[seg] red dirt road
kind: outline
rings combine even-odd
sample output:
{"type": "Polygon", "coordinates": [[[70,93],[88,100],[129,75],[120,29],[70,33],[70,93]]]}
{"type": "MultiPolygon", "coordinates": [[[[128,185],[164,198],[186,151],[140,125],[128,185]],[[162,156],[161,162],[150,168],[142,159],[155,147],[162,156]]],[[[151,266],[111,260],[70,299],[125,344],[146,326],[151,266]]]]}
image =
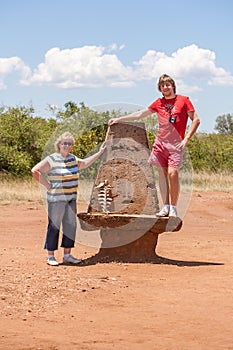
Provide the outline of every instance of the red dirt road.
{"type": "MultiPolygon", "coordinates": [[[[156,253],[162,258],[158,264],[140,263],[98,263],[94,265],[73,267],[61,265],[57,267],[50,267],[45,263],[46,253],[43,248],[47,219],[44,207],[33,203],[16,205],[1,205],[0,225],[1,229],[0,268],[0,349],[9,350],[74,350],[129,350],[224,350],[233,349],[233,193],[194,193],[181,231],[174,233],[163,233],[159,237],[156,253]]],[[[77,245],[72,254],[83,259],[93,255],[98,251],[93,248],[77,245]]],[[[58,249],[57,260],[62,261],[62,250],[58,249]]]]}

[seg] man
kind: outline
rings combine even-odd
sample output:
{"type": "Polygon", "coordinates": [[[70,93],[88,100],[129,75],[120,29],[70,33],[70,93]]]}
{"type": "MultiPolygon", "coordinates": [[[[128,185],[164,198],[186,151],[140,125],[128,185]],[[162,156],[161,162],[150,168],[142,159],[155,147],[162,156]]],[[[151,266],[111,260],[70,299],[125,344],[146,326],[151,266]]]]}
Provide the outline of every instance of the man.
{"type": "Polygon", "coordinates": [[[190,139],[195,133],[200,123],[199,117],[196,113],[192,103],[188,97],[176,94],[176,86],[174,81],[168,74],[164,74],[159,78],[158,85],[158,90],[162,93],[163,97],[156,100],[146,109],[118,118],[109,120],[109,125],[121,122],[125,122],[133,120],[138,120],[156,112],[158,116],[158,121],[159,125],[157,134],[149,160],[150,164],[157,166],[159,175],[159,185],[164,206],[156,215],[159,217],[177,217],[177,205],[179,194],[179,170],[182,166],[182,162],[184,153],[184,149],[190,139]],[[192,122],[189,130],[185,136],[188,119],[189,117],[192,122]]]}

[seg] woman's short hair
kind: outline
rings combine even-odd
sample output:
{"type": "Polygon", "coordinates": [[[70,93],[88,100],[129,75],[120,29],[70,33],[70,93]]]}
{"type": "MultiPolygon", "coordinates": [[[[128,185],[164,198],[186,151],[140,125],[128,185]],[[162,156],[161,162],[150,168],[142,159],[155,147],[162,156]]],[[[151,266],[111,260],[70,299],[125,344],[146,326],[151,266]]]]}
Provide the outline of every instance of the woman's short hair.
{"type": "Polygon", "coordinates": [[[73,145],[75,142],[75,140],[73,136],[70,132],[66,132],[62,134],[61,134],[55,142],[54,145],[56,152],[58,152],[59,154],[60,150],[60,145],[64,139],[68,139],[72,140],[73,145]]]}
{"type": "Polygon", "coordinates": [[[166,82],[170,82],[173,87],[173,90],[175,94],[176,92],[176,87],[175,82],[169,75],[165,74],[164,74],[159,78],[158,85],[158,90],[161,91],[161,86],[166,82]]]}

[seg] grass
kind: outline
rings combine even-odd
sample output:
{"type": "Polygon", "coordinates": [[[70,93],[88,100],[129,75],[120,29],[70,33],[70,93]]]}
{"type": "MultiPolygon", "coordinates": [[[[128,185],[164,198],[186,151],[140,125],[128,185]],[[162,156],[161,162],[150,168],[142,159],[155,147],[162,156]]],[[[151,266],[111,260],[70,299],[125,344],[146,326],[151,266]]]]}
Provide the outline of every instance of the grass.
{"type": "Polygon", "coordinates": [[[220,173],[214,173],[200,172],[202,173],[198,173],[194,174],[193,179],[193,190],[196,191],[214,191],[229,192],[233,191],[233,173],[222,172],[220,173]]]}
{"type": "MultiPolygon", "coordinates": [[[[4,176],[3,178],[0,178],[0,202],[3,206],[11,203],[26,202],[36,202],[40,204],[44,203],[41,197],[41,190],[39,184],[35,180],[31,179],[21,180],[23,179],[16,179],[4,176]]],[[[193,191],[213,191],[228,192],[233,191],[233,173],[199,173],[193,174],[193,191]]],[[[80,187],[80,199],[82,199],[82,191],[80,187]]],[[[92,184],[88,193],[88,197],[91,192],[92,184]]],[[[87,184],[85,184],[86,189],[87,188],[87,184]]],[[[88,198],[83,198],[86,200],[88,198]]]]}
{"type": "Polygon", "coordinates": [[[4,179],[0,179],[0,185],[1,189],[0,194],[0,202],[5,204],[17,202],[21,201],[26,202],[42,202],[39,185],[32,179],[25,180],[19,179],[14,179],[10,178],[8,181],[5,177],[4,179]]]}

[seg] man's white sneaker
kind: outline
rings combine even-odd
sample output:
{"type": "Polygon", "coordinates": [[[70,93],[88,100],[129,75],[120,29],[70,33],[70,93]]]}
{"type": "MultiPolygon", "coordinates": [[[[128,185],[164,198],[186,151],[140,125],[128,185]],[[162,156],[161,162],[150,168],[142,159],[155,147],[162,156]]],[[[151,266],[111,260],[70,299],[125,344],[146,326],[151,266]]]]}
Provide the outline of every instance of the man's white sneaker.
{"type": "Polygon", "coordinates": [[[170,207],[169,216],[170,217],[177,217],[177,212],[176,208],[172,207],[170,207]]]}
{"type": "Polygon", "coordinates": [[[73,257],[72,255],[67,256],[69,257],[64,257],[63,260],[63,264],[77,264],[81,263],[81,260],[73,257]]]}
{"type": "Polygon", "coordinates": [[[60,264],[56,261],[55,257],[51,257],[47,258],[47,264],[53,266],[57,266],[60,264]]]}
{"type": "Polygon", "coordinates": [[[157,213],[156,214],[157,217],[168,217],[169,213],[169,209],[165,206],[157,213]]]}

